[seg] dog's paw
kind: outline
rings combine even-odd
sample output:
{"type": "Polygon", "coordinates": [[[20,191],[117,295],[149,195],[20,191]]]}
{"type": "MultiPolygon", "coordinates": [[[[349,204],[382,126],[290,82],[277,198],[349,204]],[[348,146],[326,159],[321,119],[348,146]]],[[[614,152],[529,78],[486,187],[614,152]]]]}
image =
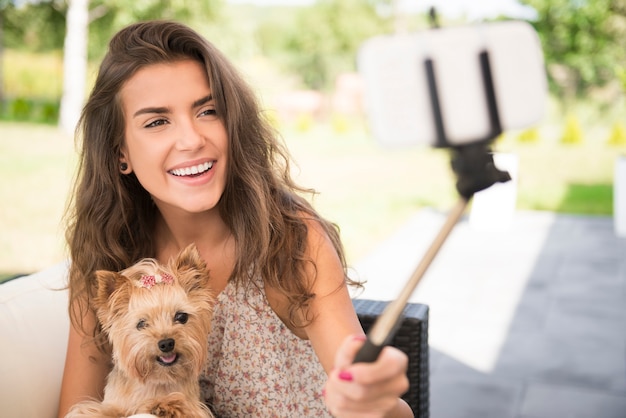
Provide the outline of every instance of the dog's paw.
{"type": "Polygon", "coordinates": [[[170,393],[168,396],[161,400],[152,408],[151,413],[160,418],[183,418],[186,416],[190,416],[187,405],[188,401],[181,393],[170,393]]]}
{"type": "Polygon", "coordinates": [[[197,417],[201,418],[213,416],[208,409],[198,402],[190,402],[190,400],[181,393],[176,392],[170,394],[155,405],[150,412],[158,418],[182,418],[197,417]]]}

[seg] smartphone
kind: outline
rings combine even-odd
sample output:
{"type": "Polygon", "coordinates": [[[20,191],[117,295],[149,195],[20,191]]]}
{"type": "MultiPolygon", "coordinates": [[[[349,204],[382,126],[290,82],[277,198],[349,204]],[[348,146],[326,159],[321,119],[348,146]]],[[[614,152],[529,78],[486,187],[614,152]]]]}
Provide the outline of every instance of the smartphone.
{"type": "Polygon", "coordinates": [[[488,56],[488,63],[499,124],[502,130],[519,129],[531,126],[541,120],[545,110],[547,97],[547,83],[543,55],[538,35],[529,23],[521,21],[502,21],[475,25],[431,29],[412,33],[380,36],[367,40],[360,48],[357,59],[358,70],[364,81],[364,106],[373,133],[382,145],[395,146],[424,145],[441,147],[441,131],[445,132],[446,146],[457,146],[486,140],[493,132],[493,116],[490,112],[490,102],[480,56],[488,56]],[[433,81],[438,102],[437,110],[433,108],[433,81]]]}

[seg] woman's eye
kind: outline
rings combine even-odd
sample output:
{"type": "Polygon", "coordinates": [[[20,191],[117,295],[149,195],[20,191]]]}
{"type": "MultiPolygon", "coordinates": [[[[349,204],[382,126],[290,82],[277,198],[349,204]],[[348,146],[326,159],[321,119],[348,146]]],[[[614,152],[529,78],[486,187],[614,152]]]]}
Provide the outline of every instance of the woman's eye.
{"type": "Polygon", "coordinates": [[[210,108],[202,111],[199,116],[208,116],[213,117],[217,115],[217,113],[215,109],[214,108],[210,108]]]}
{"type": "Polygon", "coordinates": [[[166,123],[167,125],[167,120],[163,119],[158,119],[151,122],[145,126],[147,128],[151,128],[165,125],[166,123]]]}
{"type": "Polygon", "coordinates": [[[178,312],[175,314],[174,321],[178,323],[183,324],[187,323],[188,319],[188,314],[183,312],[178,312]]]}
{"type": "Polygon", "coordinates": [[[142,320],[139,320],[136,326],[137,329],[140,330],[141,330],[147,327],[147,324],[145,320],[144,319],[140,319],[142,320]]]}

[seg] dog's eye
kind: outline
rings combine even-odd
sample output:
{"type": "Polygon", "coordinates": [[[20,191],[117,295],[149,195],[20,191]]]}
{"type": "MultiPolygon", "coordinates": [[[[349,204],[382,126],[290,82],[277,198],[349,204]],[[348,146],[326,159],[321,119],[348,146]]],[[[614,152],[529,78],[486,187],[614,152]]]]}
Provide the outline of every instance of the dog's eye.
{"type": "Polygon", "coordinates": [[[139,330],[141,330],[147,327],[147,324],[145,320],[144,319],[140,319],[136,326],[136,328],[139,330]]]}
{"type": "Polygon", "coordinates": [[[181,324],[185,324],[188,320],[188,314],[183,312],[177,312],[174,318],[175,322],[177,322],[181,324]]]}

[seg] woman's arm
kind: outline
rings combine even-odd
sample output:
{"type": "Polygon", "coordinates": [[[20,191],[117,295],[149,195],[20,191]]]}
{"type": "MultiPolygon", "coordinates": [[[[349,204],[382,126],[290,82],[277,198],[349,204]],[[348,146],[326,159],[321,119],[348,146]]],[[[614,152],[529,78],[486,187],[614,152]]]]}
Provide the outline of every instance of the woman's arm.
{"type": "MultiPolygon", "coordinates": [[[[76,328],[71,323],[70,327],[67,351],[61,390],[58,417],[63,418],[74,404],[87,399],[102,399],[106,378],[110,370],[110,356],[97,349],[92,337],[88,336],[81,330],[76,328]]],[[[96,323],[95,315],[90,311],[83,319],[85,330],[95,329],[96,323]]]]}
{"type": "Polygon", "coordinates": [[[311,304],[311,313],[315,319],[306,328],[306,333],[329,377],[325,387],[325,400],[330,411],[336,416],[357,416],[361,413],[370,417],[413,417],[413,413],[400,396],[408,390],[408,380],[406,373],[408,358],[404,353],[394,347],[385,347],[376,362],[367,364],[351,364],[357,352],[364,341],[364,334],[357,317],[344,279],[344,272],[338,257],[332,244],[320,226],[313,222],[309,222],[308,250],[316,265],[315,273],[311,268],[310,277],[314,277],[313,291],[316,296],[311,304]]]}

